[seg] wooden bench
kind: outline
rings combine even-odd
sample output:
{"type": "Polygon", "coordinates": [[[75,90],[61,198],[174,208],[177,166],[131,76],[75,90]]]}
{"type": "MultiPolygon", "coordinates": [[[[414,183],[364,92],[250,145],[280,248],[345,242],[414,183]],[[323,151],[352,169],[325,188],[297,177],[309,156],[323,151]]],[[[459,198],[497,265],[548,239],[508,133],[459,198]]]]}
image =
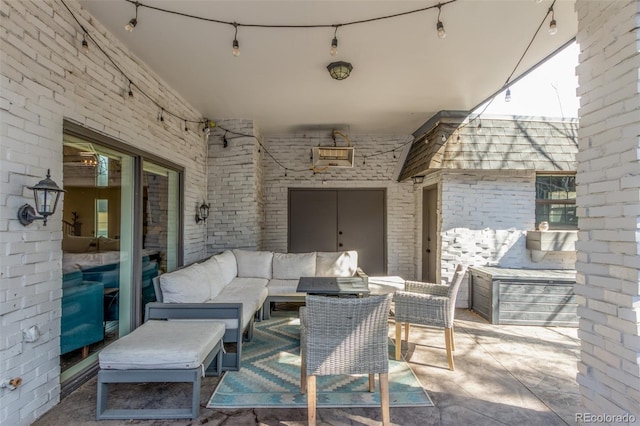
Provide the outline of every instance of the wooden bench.
{"type": "Polygon", "coordinates": [[[222,339],[225,333],[224,323],[220,321],[167,321],[151,319],[130,333],[107,346],[99,355],[100,370],[98,374],[97,395],[97,419],[155,419],[198,418],[200,408],[200,393],[201,377],[205,375],[219,375],[222,369],[223,349],[222,339]],[[108,408],[108,385],[112,383],[156,383],[159,382],[185,382],[192,383],[192,400],[190,408],[108,408]]]}

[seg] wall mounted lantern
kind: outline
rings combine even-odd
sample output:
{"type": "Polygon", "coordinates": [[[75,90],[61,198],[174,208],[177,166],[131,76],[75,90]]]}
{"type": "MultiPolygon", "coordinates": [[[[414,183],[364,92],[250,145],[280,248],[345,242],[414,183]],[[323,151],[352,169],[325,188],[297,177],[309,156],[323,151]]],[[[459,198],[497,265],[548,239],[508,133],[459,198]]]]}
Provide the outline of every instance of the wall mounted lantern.
{"type": "Polygon", "coordinates": [[[342,61],[333,62],[328,65],[327,68],[332,78],[338,80],[343,80],[349,77],[351,71],[352,71],[353,67],[350,63],[342,61]]]}
{"type": "Polygon", "coordinates": [[[424,182],[425,176],[423,175],[416,175],[418,176],[414,176],[411,178],[414,184],[420,184],[424,182]]]}
{"type": "Polygon", "coordinates": [[[32,187],[27,187],[34,192],[35,209],[27,203],[18,209],[18,219],[23,226],[27,226],[35,220],[43,220],[43,225],[46,227],[47,217],[54,214],[56,209],[60,194],[64,191],[54,181],[50,179],[50,170],[47,170],[46,179],[41,180],[40,182],[32,187]]]}
{"type": "Polygon", "coordinates": [[[198,208],[196,213],[195,218],[196,223],[200,223],[201,221],[205,222],[209,215],[209,211],[210,207],[204,200],[203,202],[198,208]]]}

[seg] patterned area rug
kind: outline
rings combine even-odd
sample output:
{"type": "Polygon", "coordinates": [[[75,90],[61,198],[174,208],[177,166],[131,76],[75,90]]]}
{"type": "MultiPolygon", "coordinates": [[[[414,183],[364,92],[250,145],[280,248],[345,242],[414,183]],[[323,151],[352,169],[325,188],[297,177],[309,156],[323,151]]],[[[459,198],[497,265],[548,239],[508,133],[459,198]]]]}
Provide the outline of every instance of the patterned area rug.
{"type": "MultiPolygon", "coordinates": [[[[226,372],[207,404],[207,408],[302,408],[307,406],[306,395],[300,394],[299,319],[292,316],[273,316],[270,320],[257,323],[252,341],[243,345],[242,360],[242,367],[240,371],[226,372]]],[[[317,378],[317,407],[372,407],[379,406],[379,394],[376,382],[376,392],[368,393],[368,379],[366,375],[356,376],[322,376],[317,378]]],[[[394,347],[390,340],[389,346],[390,362],[389,377],[390,407],[434,406],[432,402],[405,361],[394,361],[394,347]]]]}

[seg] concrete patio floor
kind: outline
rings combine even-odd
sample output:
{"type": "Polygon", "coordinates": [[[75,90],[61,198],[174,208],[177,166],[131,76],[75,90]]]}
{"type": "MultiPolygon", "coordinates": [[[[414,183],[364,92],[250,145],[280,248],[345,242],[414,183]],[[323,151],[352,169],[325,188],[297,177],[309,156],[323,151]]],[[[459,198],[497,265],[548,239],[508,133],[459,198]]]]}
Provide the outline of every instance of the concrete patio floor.
{"type": "MultiPolygon", "coordinates": [[[[576,377],[579,342],[576,328],[491,325],[474,313],[465,309],[458,309],[456,313],[455,354],[455,371],[448,371],[442,330],[416,326],[412,326],[409,346],[403,345],[403,354],[433,401],[436,407],[414,408],[390,408],[392,425],[558,425],[575,424],[575,413],[581,412],[576,377]]],[[[202,385],[200,418],[193,420],[155,421],[95,421],[96,381],[95,377],[59,403],[33,425],[108,425],[126,424],[149,425],[269,425],[306,425],[306,409],[264,409],[214,410],[204,408],[220,378],[205,378],[202,385]]],[[[118,385],[111,396],[115,404],[120,400],[136,400],[149,405],[182,401],[188,406],[189,385],[142,385],[118,385]]],[[[381,410],[370,408],[318,409],[319,424],[340,425],[378,425],[381,410]]],[[[390,336],[393,336],[393,322],[390,322],[390,336]]]]}

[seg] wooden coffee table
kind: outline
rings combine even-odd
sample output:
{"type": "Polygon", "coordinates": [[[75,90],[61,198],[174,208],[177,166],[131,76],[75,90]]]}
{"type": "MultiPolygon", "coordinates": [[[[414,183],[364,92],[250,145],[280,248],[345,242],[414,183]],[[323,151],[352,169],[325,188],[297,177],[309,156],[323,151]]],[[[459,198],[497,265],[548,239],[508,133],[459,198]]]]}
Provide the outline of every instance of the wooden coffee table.
{"type": "Polygon", "coordinates": [[[355,296],[360,297],[368,295],[370,292],[367,281],[360,277],[300,277],[296,291],[313,295],[323,295],[343,297],[355,296]]]}

